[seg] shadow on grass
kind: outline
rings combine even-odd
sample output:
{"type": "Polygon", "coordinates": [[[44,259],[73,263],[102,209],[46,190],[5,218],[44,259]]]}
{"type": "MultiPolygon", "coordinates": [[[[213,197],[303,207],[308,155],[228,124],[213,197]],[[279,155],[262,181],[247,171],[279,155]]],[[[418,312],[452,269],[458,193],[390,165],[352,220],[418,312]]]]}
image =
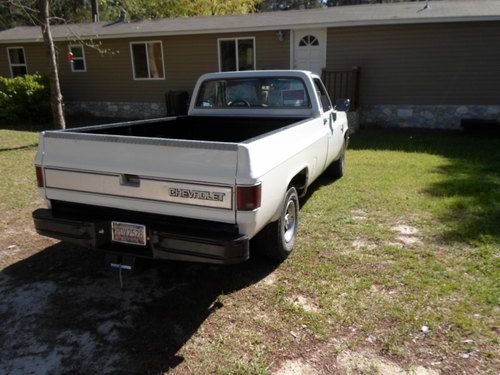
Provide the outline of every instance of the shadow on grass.
{"type": "Polygon", "coordinates": [[[0,129],[19,131],[35,132],[39,132],[47,130],[54,130],[54,128],[52,124],[38,123],[5,123],[0,126],[0,129]]]}
{"type": "Polygon", "coordinates": [[[38,143],[32,143],[34,144],[29,144],[20,146],[12,147],[0,148],[0,152],[5,152],[10,151],[27,149],[37,147],[38,145],[38,143]]]}
{"type": "Polygon", "coordinates": [[[447,203],[445,211],[441,213],[441,220],[447,223],[450,229],[442,235],[444,240],[459,241],[492,240],[496,242],[500,240],[500,139],[464,133],[457,131],[412,130],[403,129],[371,129],[361,131],[353,136],[350,148],[356,150],[386,150],[416,153],[425,153],[442,156],[447,159],[447,163],[437,168],[436,172],[442,175],[442,180],[427,187],[423,192],[432,196],[447,199],[447,203]]]}
{"type": "MultiPolygon", "coordinates": [[[[100,117],[82,114],[80,115],[76,115],[66,116],[66,126],[68,129],[86,126],[97,125],[127,121],[132,120],[128,118],[104,117],[100,117]]],[[[38,132],[49,130],[57,130],[53,123],[38,123],[22,122],[20,123],[5,123],[0,125],[0,129],[19,131],[38,132]]]]}
{"type": "Polygon", "coordinates": [[[103,253],[77,248],[70,245],[56,244],[24,260],[18,262],[1,271],[9,279],[7,284],[0,282],[3,303],[9,307],[8,313],[0,314],[3,324],[23,327],[22,331],[9,331],[7,327],[2,328],[0,362],[10,361],[18,357],[16,364],[27,373],[34,369],[30,365],[40,360],[37,356],[61,360],[48,372],[61,373],[76,370],[71,373],[162,373],[179,365],[184,359],[177,353],[211,314],[224,305],[220,297],[256,283],[274,270],[275,266],[263,260],[253,259],[243,264],[232,266],[216,266],[175,262],[139,260],[135,272],[124,274],[124,290],[120,289],[117,274],[105,270],[103,253]],[[42,302],[39,313],[32,305],[30,314],[24,315],[23,304],[32,302],[41,285],[52,285],[52,291],[42,302]],[[49,348],[39,354],[29,352],[34,347],[49,348]],[[67,337],[72,337],[74,341],[72,349],[68,350],[67,337]],[[119,334],[117,338],[111,327],[115,327],[119,334]],[[116,363],[108,364],[112,358],[117,359],[116,363]]]}

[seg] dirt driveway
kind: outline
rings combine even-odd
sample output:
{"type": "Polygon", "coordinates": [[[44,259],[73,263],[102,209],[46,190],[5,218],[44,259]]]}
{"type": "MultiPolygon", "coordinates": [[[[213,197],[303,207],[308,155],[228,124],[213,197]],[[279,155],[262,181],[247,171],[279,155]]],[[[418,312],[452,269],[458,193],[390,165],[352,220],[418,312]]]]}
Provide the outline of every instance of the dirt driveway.
{"type": "MultiPolygon", "coordinates": [[[[21,259],[0,271],[0,348],[0,374],[48,374],[53,373],[110,374],[160,373],[178,366],[177,372],[188,373],[188,369],[182,367],[183,358],[175,355],[212,313],[222,306],[219,297],[257,282],[273,271],[273,267],[258,261],[248,262],[243,265],[231,268],[179,263],[137,261],[135,272],[124,274],[124,288],[120,289],[118,276],[115,272],[106,270],[104,255],[40,238],[33,243],[43,246],[43,250],[36,252],[28,248],[2,246],[0,258],[21,259]]],[[[37,235],[32,233],[24,233],[27,237],[37,235]]]]}

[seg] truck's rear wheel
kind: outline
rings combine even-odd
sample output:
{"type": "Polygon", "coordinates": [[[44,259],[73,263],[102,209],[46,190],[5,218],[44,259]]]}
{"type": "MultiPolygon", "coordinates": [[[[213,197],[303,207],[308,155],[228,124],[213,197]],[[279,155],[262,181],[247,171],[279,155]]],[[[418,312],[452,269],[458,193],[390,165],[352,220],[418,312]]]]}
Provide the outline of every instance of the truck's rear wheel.
{"type": "Polygon", "coordinates": [[[294,187],[290,187],[286,194],[280,217],[277,221],[268,224],[256,238],[255,243],[259,252],[263,255],[274,260],[283,261],[290,255],[294,247],[297,233],[299,213],[299,204],[298,193],[294,187]]]}

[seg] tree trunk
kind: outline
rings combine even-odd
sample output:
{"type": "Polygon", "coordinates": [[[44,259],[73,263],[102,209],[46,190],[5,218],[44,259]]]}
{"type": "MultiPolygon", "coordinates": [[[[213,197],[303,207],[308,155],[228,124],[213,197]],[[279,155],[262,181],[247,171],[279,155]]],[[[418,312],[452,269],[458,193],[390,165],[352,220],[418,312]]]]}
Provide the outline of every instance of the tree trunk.
{"type": "Polygon", "coordinates": [[[58,128],[62,129],[66,128],[63,103],[63,97],[61,92],[58,74],[58,71],[55,48],[51,33],[50,27],[49,4],[49,0],[39,0],[40,12],[40,24],[45,45],[48,53],[49,61],[49,73],[51,97],[51,105],[54,123],[58,128]]]}

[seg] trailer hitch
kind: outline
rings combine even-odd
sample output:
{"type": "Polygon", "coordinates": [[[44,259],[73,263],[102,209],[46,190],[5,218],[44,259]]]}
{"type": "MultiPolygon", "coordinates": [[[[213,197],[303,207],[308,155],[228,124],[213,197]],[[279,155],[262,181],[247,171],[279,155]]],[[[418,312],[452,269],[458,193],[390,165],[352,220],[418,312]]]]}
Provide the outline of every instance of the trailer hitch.
{"type": "Polygon", "coordinates": [[[114,255],[109,255],[109,253],[106,257],[106,263],[112,271],[118,271],[120,285],[120,289],[123,289],[123,280],[122,271],[133,271],[135,263],[136,258],[132,256],[114,255]]]}

